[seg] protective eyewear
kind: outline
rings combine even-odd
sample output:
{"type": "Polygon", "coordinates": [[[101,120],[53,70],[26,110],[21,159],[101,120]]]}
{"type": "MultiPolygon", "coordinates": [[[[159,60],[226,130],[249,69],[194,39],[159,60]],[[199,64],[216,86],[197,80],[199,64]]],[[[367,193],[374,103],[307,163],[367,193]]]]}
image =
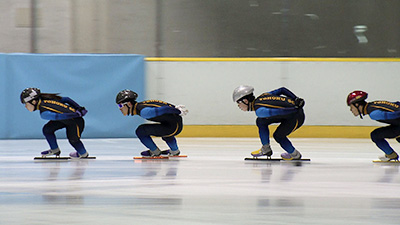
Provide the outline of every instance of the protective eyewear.
{"type": "Polygon", "coordinates": [[[128,102],[119,104],[118,105],[119,108],[122,108],[129,103],[126,103],[128,102]]]}

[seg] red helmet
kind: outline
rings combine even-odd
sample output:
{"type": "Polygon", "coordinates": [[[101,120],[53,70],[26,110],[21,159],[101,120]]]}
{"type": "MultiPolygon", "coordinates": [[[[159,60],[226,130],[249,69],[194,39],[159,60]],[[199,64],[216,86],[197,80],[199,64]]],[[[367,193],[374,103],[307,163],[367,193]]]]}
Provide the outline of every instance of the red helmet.
{"type": "Polygon", "coordinates": [[[368,93],[364,92],[365,91],[361,91],[357,90],[359,91],[354,91],[350,93],[347,97],[347,104],[349,107],[352,103],[353,104],[363,101],[368,98],[368,93]]]}

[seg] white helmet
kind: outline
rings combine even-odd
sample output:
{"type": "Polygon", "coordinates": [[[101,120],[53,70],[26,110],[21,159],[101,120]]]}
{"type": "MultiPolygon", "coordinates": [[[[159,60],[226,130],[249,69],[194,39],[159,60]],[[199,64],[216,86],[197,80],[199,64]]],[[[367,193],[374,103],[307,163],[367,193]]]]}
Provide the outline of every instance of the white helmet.
{"type": "Polygon", "coordinates": [[[235,89],[233,93],[233,101],[236,102],[243,97],[248,95],[253,94],[254,90],[255,89],[251,86],[245,85],[241,85],[235,89]]]}

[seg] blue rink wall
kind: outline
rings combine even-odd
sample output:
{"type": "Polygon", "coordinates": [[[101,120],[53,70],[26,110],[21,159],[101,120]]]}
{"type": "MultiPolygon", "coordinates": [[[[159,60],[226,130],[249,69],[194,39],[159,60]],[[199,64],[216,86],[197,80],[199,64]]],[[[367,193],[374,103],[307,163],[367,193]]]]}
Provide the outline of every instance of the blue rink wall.
{"type": "MultiPolygon", "coordinates": [[[[119,110],[115,103],[115,97],[120,90],[127,89],[133,90],[139,94],[139,101],[145,99],[145,75],[144,56],[140,55],[124,54],[115,55],[111,54],[0,54],[0,138],[4,139],[33,138],[43,138],[42,127],[47,121],[40,118],[39,111],[29,112],[20,101],[20,92],[27,87],[39,87],[43,93],[58,93],[62,96],[68,96],[87,109],[88,113],[85,117],[86,127],[81,137],[85,138],[122,137],[135,137],[135,128],[144,121],[137,117],[124,117],[119,110]]],[[[56,132],[57,137],[65,138],[65,129],[56,132]]]]}

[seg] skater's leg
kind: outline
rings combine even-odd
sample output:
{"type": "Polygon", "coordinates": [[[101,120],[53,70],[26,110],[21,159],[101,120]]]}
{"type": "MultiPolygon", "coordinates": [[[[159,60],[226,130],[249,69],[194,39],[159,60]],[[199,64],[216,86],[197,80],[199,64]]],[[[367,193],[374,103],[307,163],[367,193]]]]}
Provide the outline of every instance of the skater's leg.
{"type": "Polygon", "coordinates": [[[294,152],[295,148],[294,147],[288,138],[284,135],[282,135],[276,131],[273,135],[274,138],[276,142],[278,142],[283,149],[290,154],[294,152]]]}
{"type": "Polygon", "coordinates": [[[153,132],[151,131],[155,130],[152,128],[156,125],[154,124],[141,124],[136,130],[136,134],[139,139],[142,143],[144,145],[151,151],[156,151],[158,148],[150,136],[153,132]]]}
{"type": "Polygon", "coordinates": [[[82,142],[79,140],[80,141],[70,142],[70,143],[78,153],[80,157],[81,156],[87,156],[86,154],[87,152],[82,142]]]}
{"type": "Polygon", "coordinates": [[[50,147],[50,149],[58,149],[58,146],[55,134],[55,130],[56,131],[65,127],[65,124],[62,123],[57,121],[50,121],[46,124],[45,124],[42,130],[43,134],[45,137],[50,147]]]}
{"type": "Polygon", "coordinates": [[[282,158],[285,159],[299,159],[301,158],[301,154],[295,148],[287,137],[290,134],[296,130],[303,125],[304,121],[304,114],[302,110],[301,111],[292,117],[284,120],[281,123],[277,128],[273,135],[274,138],[287,153],[285,153],[281,154],[282,158]]]}
{"type": "Polygon", "coordinates": [[[290,141],[286,136],[285,132],[282,133],[281,131],[285,129],[278,129],[281,126],[279,126],[275,132],[274,135],[273,133],[274,138],[287,153],[282,153],[281,155],[282,159],[287,160],[297,159],[301,159],[302,156],[299,151],[296,150],[290,141]]]}
{"type": "Polygon", "coordinates": [[[173,137],[162,137],[162,138],[166,143],[169,147],[169,150],[163,151],[162,150],[162,154],[166,154],[174,156],[180,155],[180,151],[178,147],[176,138],[172,136],[173,137]]]}
{"type": "Polygon", "coordinates": [[[166,143],[169,146],[170,150],[175,151],[179,150],[177,143],[177,141],[175,137],[162,137],[162,138],[166,143]]]}
{"type": "Polygon", "coordinates": [[[270,146],[270,139],[269,134],[270,136],[269,128],[268,126],[275,121],[269,119],[263,118],[257,118],[256,122],[257,128],[258,126],[260,140],[262,144],[262,147],[258,150],[251,152],[251,155],[254,157],[266,156],[270,156],[274,153],[273,152],[270,146]]]}
{"type": "Polygon", "coordinates": [[[277,128],[274,133],[273,136],[276,142],[278,142],[283,149],[290,154],[294,152],[295,148],[287,137],[287,136],[295,130],[296,126],[296,121],[290,120],[286,120],[282,122],[281,123],[277,128]]]}
{"type": "Polygon", "coordinates": [[[400,134],[400,127],[390,125],[392,126],[389,126],[378,128],[371,132],[371,139],[376,145],[379,148],[387,155],[391,155],[394,151],[389,144],[385,139],[386,138],[397,138],[400,134]]]}
{"type": "Polygon", "coordinates": [[[162,128],[160,128],[162,133],[167,134],[165,135],[160,135],[169,147],[171,151],[169,153],[172,155],[179,155],[179,148],[177,144],[177,141],[175,137],[177,135],[182,131],[183,125],[182,121],[182,117],[181,117],[177,115],[173,115],[175,116],[166,117],[166,120],[161,124],[162,128]]]}
{"type": "Polygon", "coordinates": [[[261,140],[262,145],[269,145],[270,143],[270,137],[269,127],[268,127],[271,123],[270,121],[264,118],[257,118],[256,120],[256,124],[258,128],[260,140],[261,140]]]}
{"type": "Polygon", "coordinates": [[[156,151],[158,156],[159,149],[152,139],[151,136],[161,137],[165,141],[172,151],[178,151],[174,153],[179,155],[179,151],[176,140],[174,136],[175,136],[181,132],[183,126],[181,117],[177,115],[166,115],[161,118],[162,122],[158,124],[146,124],[140,125],[136,131],[136,134],[141,141],[149,150],[153,152],[153,155],[156,151]]]}
{"type": "Polygon", "coordinates": [[[88,154],[81,140],[80,140],[82,132],[83,132],[84,128],[84,122],[83,118],[77,118],[72,121],[71,120],[71,124],[68,124],[66,129],[67,131],[67,137],[69,142],[74,148],[78,154],[78,155],[74,152],[73,152],[69,155],[72,157],[86,157],[89,155],[88,154]]]}

